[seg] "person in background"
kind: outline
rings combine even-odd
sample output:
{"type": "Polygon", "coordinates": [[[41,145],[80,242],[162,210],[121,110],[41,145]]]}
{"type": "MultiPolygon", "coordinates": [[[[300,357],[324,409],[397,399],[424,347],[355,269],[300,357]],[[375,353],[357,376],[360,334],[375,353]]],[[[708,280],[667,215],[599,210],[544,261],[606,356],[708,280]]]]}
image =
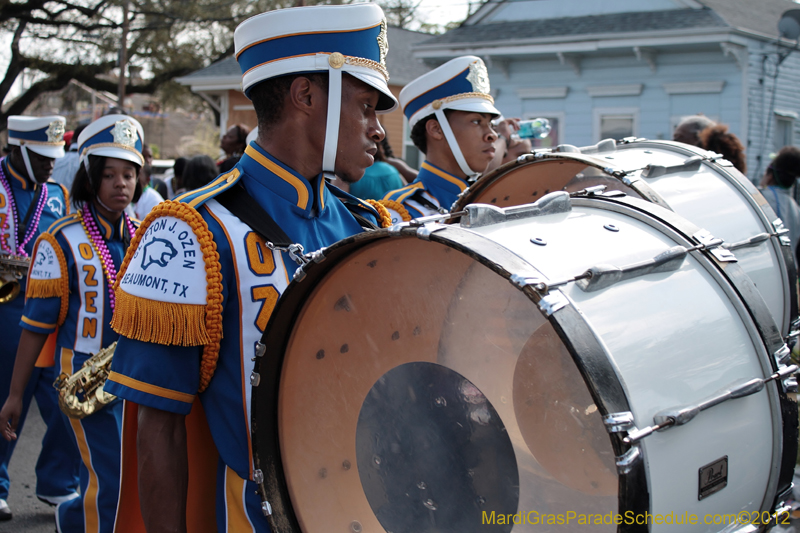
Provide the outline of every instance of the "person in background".
{"type": "Polygon", "coordinates": [[[168,194],[169,198],[173,198],[177,195],[186,191],[183,179],[184,170],[188,159],[184,157],[178,157],[175,161],[172,169],[172,175],[168,181],[166,181],[168,189],[168,194]]]}
{"type": "Polygon", "coordinates": [[[743,174],[746,174],[746,157],[743,145],[736,135],[728,131],[728,126],[723,124],[715,124],[706,128],[699,133],[699,147],[723,155],[724,158],[733,164],[735,168],[743,174]]]}
{"type": "MultiPolygon", "coordinates": [[[[141,153],[142,127],[135,119],[125,115],[105,115],[89,125],[78,139],[82,162],[73,184],[72,199],[78,211],[57,221],[37,240],[34,251],[36,259],[29,276],[29,292],[22,319],[23,330],[15,363],[10,393],[0,412],[0,428],[9,425],[12,431],[2,436],[13,439],[22,406],[22,393],[48,335],[56,334],[56,364],[61,375],[72,376],[94,354],[114,343],[118,336],[110,327],[112,313],[115,307],[114,282],[126,250],[136,230],[136,224],[123,214],[139,186],[138,176],[143,160],[141,153]],[[104,138],[113,138],[113,143],[104,142],[104,138]]],[[[81,450],[80,497],[61,503],[56,510],[56,533],[111,533],[114,527],[119,491],[122,401],[116,399],[83,418],[70,418],[61,413],[63,423],[70,428],[70,442],[59,443],[63,446],[74,444],[81,450]]]]}
{"type": "Polygon", "coordinates": [[[673,140],[679,142],[700,147],[700,142],[699,135],[701,131],[715,124],[715,122],[704,115],[698,114],[686,118],[681,121],[673,132],[673,140]]]}
{"type": "MultiPolygon", "coordinates": [[[[12,149],[9,155],[0,161],[0,220],[4,221],[0,228],[0,250],[2,254],[32,258],[35,239],[57,220],[69,213],[69,195],[62,185],[48,181],[52,174],[55,160],[64,156],[63,141],[65,118],[60,116],[28,117],[11,115],[8,119],[8,142],[12,149]]],[[[22,395],[20,412],[15,425],[17,435],[22,431],[28,408],[34,395],[47,428],[36,468],[36,496],[52,506],[77,497],[80,457],[62,420],[58,405],[57,394],[52,384],[58,375],[53,366],[54,347],[42,356],[22,395]]],[[[19,280],[19,295],[0,304],[0,398],[8,397],[19,342],[23,329],[21,322],[27,291],[27,276],[19,280]]],[[[10,485],[8,467],[16,443],[0,438],[0,520],[11,520],[12,514],[7,502],[10,485]]],[[[8,429],[1,425],[0,434],[8,429]]]]}
{"type": "Polygon", "coordinates": [[[397,169],[386,161],[387,158],[386,153],[392,153],[391,148],[385,137],[382,142],[378,144],[378,148],[373,165],[367,168],[363,177],[357,182],[350,184],[350,194],[359,198],[379,200],[388,192],[403,187],[405,183],[397,169]]]}
{"type": "Polygon", "coordinates": [[[164,199],[150,184],[151,176],[151,167],[146,163],[147,159],[144,158],[145,164],[140,168],[138,177],[141,188],[141,193],[139,197],[134,199],[135,203],[131,203],[126,212],[130,215],[130,209],[133,209],[134,218],[141,221],[157,204],[161,203],[164,199]]]}
{"type": "Polygon", "coordinates": [[[519,156],[532,151],[532,143],[530,139],[523,139],[513,134],[519,130],[520,118],[503,119],[498,121],[495,127],[498,137],[495,143],[495,157],[489,164],[484,172],[487,173],[504,164],[514,160],[519,156]]]}
{"type": "Polygon", "coordinates": [[[182,182],[185,184],[184,191],[191,191],[207,185],[217,177],[217,166],[211,157],[204,155],[197,155],[187,161],[182,174],[182,182]]]}
{"type": "Polygon", "coordinates": [[[229,128],[220,140],[220,147],[225,154],[224,158],[217,162],[219,174],[227,172],[234,167],[241,157],[247,144],[246,140],[251,129],[242,124],[237,124],[229,128]]]}
{"type": "Polygon", "coordinates": [[[800,239],[800,207],[792,197],[791,190],[800,174],[800,149],[793,146],[784,146],[770,163],[763,176],[760,183],[764,197],[788,230],[792,249],[793,257],[797,257],[798,243],[800,239]]]}
{"type": "Polygon", "coordinates": [[[387,193],[381,201],[390,213],[393,224],[437,213],[447,213],[459,194],[467,188],[469,180],[480,175],[494,158],[497,135],[491,123],[500,113],[493,105],[487,70],[482,60],[475,56],[463,56],[449,61],[436,69],[421,76],[404,87],[400,94],[401,105],[411,128],[411,139],[426,158],[414,182],[406,187],[387,193]]]}
{"type": "Polygon", "coordinates": [[[66,152],[64,157],[56,160],[53,172],[52,179],[57,183],[61,184],[68,190],[70,190],[80,163],[80,159],[78,151],[78,139],[86,124],[77,126],[73,132],[72,141],[66,152]]]}

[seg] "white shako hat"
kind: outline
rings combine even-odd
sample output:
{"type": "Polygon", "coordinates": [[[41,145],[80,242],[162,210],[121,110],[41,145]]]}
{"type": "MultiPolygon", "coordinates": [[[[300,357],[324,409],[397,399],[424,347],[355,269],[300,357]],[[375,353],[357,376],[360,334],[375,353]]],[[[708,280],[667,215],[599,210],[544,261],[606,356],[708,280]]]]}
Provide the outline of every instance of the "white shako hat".
{"type": "Polygon", "coordinates": [[[116,114],[101,117],[88,125],[80,134],[78,140],[78,150],[81,160],[88,170],[89,155],[110,157],[130,161],[140,166],[144,166],[144,159],[142,153],[144,139],[143,128],[137,120],[127,115],[116,114]]]}
{"type": "Polygon", "coordinates": [[[490,84],[487,70],[483,61],[477,56],[463,56],[451,60],[437,68],[421,76],[404,87],[400,94],[400,102],[411,129],[422,119],[434,114],[441,126],[452,151],[462,171],[468,176],[472,176],[484,170],[475,171],[468,166],[445,115],[444,110],[449,109],[471,112],[485,113],[500,116],[501,114],[494,106],[494,101],[490,93],[490,84]]]}
{"type": "Polygon", "coordinates": [[[62,116],[54,115],[41,117],[19,116],[9,116],[7,121],[8,133],[8,144],[24,147],[40,155],[50,158],[62,158],[65,154],[64,147],[65,143],[63,137],[65,130],[66,119],[62,116]]]}
{"type": "Polygon", "coordinates": [[[64,137],[66,120],[63,116],[53,115],[40,117],[20,116],[9,116],[7,120],[8,134],[8,144],[20,146],[23,161],[30,179],[34,181],[33,172],[28,154],[28,150],[45,157],[56,159],[65,156],[64,145],[64,137]]]}
{"type": "Polygon", "coordinates": [[[382,10],[376,3],[298,7],[271,11],[249,18],[236,28],[234,36],[236,57],[243,74],[242,88],[246,96],[256,84],[272,78],[295,74],[329,73],[328,109],[322,171],[333,173],[337,147],[341,100],[341,77],[343,71],[377,89],[381,94],[377,108],[381,112],[388,112],[397,108],[397,101],[389,89],[385,59],[388,51],[387,24],[382,10]]]}

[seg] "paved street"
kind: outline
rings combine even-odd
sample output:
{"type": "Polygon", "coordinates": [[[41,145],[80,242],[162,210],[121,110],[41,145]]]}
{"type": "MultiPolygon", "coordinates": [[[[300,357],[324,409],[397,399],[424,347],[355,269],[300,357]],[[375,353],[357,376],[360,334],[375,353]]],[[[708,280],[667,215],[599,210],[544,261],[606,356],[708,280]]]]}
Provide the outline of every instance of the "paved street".
{"type": "Polygon", "coordinates": [[[11,488],[8,502],[15,517],[10,521],[0,523],[0,533],[52,533],[55,529],[54,509],[38,500],[35,495],[35,481],[34,468],[41,446],[41,440],[44,434],[45,426],[34,401],[31,406],[23,433],[17,446],[9,468],[9,475],[11,479],[11,488]]]}

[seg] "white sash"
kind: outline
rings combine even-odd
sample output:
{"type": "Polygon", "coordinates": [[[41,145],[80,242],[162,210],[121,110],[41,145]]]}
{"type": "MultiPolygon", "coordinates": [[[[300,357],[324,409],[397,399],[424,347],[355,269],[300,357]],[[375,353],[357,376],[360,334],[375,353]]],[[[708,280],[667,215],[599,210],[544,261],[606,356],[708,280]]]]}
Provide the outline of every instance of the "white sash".
{"type": "Polygon", "coordinates": [[[90,239],[80,223],[74,223],[61,230],[70,247],[75,262],[79,288],[80,306],[78,313],[74,350],[85,353],[95,353],[103,347],[102,339],[104,326],[106,320],[104,314],[105,304],[108,288],[100,259],[95,251],[90,239]]]}
{"type": "MultiPolygon", "coordinates": [[[[210,200],[205,205],[223,225],[231,242],[233,263],[238,281],[241,321],[241,331],[238,332],[241,349],[240,357],[244,381],[248,380],[254,366],[254,352],[256,343],[261,339],[262,331],[278,297],[284,292],[289,282],[289,278],[280,252],[269,250],[253,230],[215,200],[210,200]]],[[[251,387],[246,385],[244,392],[246,396],[247,408],[246,413],[251,411],[251,387]]],[[[235,335],[237,331],[224,331],[225,338],[235,335]]],[[[228,286],[238,286],[228,280],[228,286]]],[[[247,421],[249,434],[250,422],[249,417],[247,421]]]]}

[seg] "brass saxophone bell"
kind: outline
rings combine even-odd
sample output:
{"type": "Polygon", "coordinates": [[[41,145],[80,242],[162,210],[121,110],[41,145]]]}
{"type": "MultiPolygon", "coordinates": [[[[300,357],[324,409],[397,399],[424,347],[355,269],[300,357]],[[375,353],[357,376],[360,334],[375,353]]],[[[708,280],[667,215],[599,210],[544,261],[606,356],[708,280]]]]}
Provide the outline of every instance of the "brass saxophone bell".
{"type": "Polygon", "coordinates": [[[30,258],[0,253],[0,305],[10,302],[18,296],[20,291],[20,280],[27,274],[30,263],[30,258]]]}
{"type": "Polygon", "coordinates": [[[5,304],[15,299],[19,295],[20,289],[20,284],[18,279],[13,272],[2,272],[0,275],[0,304],[5,304]]]}

